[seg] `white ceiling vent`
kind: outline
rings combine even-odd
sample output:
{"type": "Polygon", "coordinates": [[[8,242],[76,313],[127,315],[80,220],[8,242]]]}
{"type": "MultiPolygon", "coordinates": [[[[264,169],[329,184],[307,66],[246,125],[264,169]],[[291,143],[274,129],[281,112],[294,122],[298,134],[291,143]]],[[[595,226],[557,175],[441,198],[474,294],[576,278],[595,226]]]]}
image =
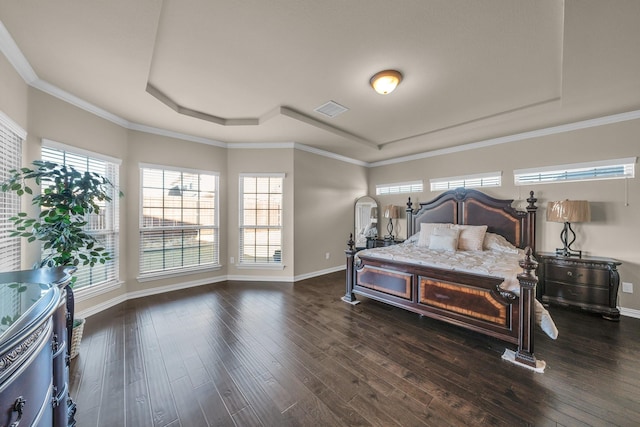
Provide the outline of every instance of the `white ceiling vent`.
{"type": "Polygon", "coordinates": [[[331,118],[335,117],[349,110],[349,109],[333,101],[330,101],[313,110],[324,115],[331,118]]]}

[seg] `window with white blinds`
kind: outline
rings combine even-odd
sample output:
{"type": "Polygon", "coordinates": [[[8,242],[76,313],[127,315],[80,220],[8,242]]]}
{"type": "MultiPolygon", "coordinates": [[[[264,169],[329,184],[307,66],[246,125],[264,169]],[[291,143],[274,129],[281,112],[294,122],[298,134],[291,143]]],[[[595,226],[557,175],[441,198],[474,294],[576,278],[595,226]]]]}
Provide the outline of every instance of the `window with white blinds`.
{"type": "Polygon", "coordinates": [[[527,169],[514,170],[514,180],[516,185],[541,184],[547,183],[568,182],[600,180],[634,178],[636,157],[628,158],[562,165],[544,167],[527,169]]]}
{"type": "Polygon", "coordinates": [[[241,174],[240,179],[240,246],[239,264],[244,265],[282,265],[283,189],[284,174],[241,174]]]}
{"type": "Polygon", "coordinates": [[[219,173],[168,168],[150,165],[141,165],[141,196],[142,204],[140,220],[140,277],[184,272],[219,266],[218,188],[219,184],[219,173]]]}
{"type": "Polygon", "coordinates": [[[494,172],[452,177],[430,179],[430,191],[444,191],[457,188],[492,187],[497,187],[501,186],[502,171],[494,172]]]}
{"type": "Polygon", "coordinates": [[[423,191],[423,181],[415,181],[386,184],[382,184],[376,185],[376,195],[389,195],[396,194],[417,193],[423,191]]]}
{"type": "MultiPolygon", "coordinates": [[[[19,196],[14,192],[4,192],[0,191],[0,255],[0,271],[13,271],[20,270],[21,264],[21,237],[9,237],[12,230],[14,230],[13,224],[9,220],[10,217],[17,215],[21,208],[19,196]]],[[[2,154],[0,157],[0,182],[4,182],[10,178],[9,171],[21,168],[21,157],[23,136],[20,135],[0,116],[0,147],[2,154]]]]}
{"type": "Polygon", "coordinates": [[[74,285],[75,290],[99,287],[99,286],[115,284],[119,281],[119,171],[120,160],[92,153],[49,140],[43,140],[42,153],[42,160],[70,166],[81,172],[90,172],[97,173],[106,178],[113,183],[113,187],[108,189],[111,202],[102,201],[97,203],[100,208],[99,213],[89,214],[86,219],[87,223],[85,227],[87,233],[95,237],[105,249],[109,252],[112,259],[103,264],[99,263],[93,266],[87,265],[79,265],[78,269],[74,275],[77,279],[74,285]]]}

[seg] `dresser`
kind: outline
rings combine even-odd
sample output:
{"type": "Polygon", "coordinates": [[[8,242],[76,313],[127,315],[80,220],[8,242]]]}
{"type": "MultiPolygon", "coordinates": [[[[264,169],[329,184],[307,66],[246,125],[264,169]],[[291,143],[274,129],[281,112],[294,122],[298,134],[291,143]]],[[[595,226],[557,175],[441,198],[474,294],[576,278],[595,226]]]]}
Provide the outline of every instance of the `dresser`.
{"type": "Polygon", "coordinates": [[[67,346],[67,320],[69,316],[67,306],[67,289],[74,267],[60,267],[7,273],[0,273],[0,426],[46,426],[65,427],[74,425],[75,406],[68,395],[69,361],[67,346]]]}
{"type": "Polygon", "coordinates": [[[543,303],[547,303],[578,307],[591,312],[600,313],[605,319],[615,321],[619,320],[620,314],[617,304],[618,289],[620,281],[617,267],[622,263],[611,258],[589,257],[574,258],[558,256],[552,253],[539,253],[537,257],[540,263],[538,271],[539,281],[537,292],[539,297],[543,303]]]}

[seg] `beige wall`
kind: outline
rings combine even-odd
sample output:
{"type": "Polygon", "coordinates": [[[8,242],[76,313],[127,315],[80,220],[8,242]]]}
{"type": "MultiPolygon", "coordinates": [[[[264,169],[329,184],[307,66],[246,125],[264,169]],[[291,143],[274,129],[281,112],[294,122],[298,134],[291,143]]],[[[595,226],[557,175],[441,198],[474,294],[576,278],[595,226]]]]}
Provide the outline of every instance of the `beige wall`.
{"type": "Polygon", "coordinates": [[[12,65],[9,63],[4,55],[0,55],[0,110],[7,116],[25,130],[27,130],[28,92],[28,86],[20,76],[15,71],[12,65]]]}
{"type": "MultiPolygon", "coordinates": [[[[376,184],[423,179],[425,184],[425,192],[412,195],[412,199],[420,201],[430,200],[441,193],[428,191],[429,179],[485,172],[503,171],[503,187],[486,189],[486,192],[495,197],[515,199],[515,205],[525,207],[529,191],[533,190],[538,199],[537,246],[539,251],[552,251],[561,244],[559,236],[562,226],[558,223],[546,223],[545,218],[547,201],[570,199],[589,199],[592,210],[592,223],[575,225],[578,236],[573,248],[582,250],[588,255],[615,258],[623,263],[619,269],[622,281],[634,283],[634,294],[619,293],[619,306],[640,311],[640,252],[638,245],[640,236],[640,179],[597,181],[591,182],[548,184],[517,187],[513,184],[513,170],[533,167],[639,156],[640,119],[531,139],[527,140],[391,165],[372,168],[369,175],[369,187],[373,190],[376,184]],[[628,196],[629,205],[624,205],[628,196]]],[[[392,203],[400,205],[406,203],[406,196],[380,197],[382,204],[392,203]]]]}
{"type": "MultiPolygon", "coordinates": [[[[29,88],[29,104],[28,135],[25,146],[25,156],[23,163],[28,164],[35,160],[40,158],[43,138],[51,140],[79,148],[121,159],[126,158],[127,142],[127,130],[111,122],[107,121],[33,88],[29,88]]],[[[126,233],[120,232],[120,250],[119,257],[120,279],[126,279],[131,254],[125,240],[126,233]]],[[[79,297],[77,306],[80,311],[95,304],[121,296],[126,293],[126,285],[121,288],[99,296],[88,301],[83,301],[79,297]]],[[[24,245],[27,252],[25,267],[31,266],[39,258],[38,245],[24,245]]],[[[126,196],[128,192],[126,185],[128,179],[127,170],[121,167],[120,174],[120,181],[126,196]]],[[[120,202],[121,214],[127,210],[129,202],[129,198],[125,197],[120,202]]],[[[125,225],[122,221],[121,230],[125,230],[125,225]]]]}
{"type": "Polygon", "coordinates": [[[354,211],[354,204],[357,197],[367,194],[367,168],[298,150],[294,154],[295,162],[295,215],[294,219],[295,237],[295,276],[301,276],[319,271],[341,268],[345,266],[345,251],[349,233],[353,233],[354,211]],[[329,253],[329,259],[325,256],[329,253]]]}
{"type": "Polygon", "coordinates": [[[227,240],[228,256],[223,262],[228,264],[228,273],[231,279],[255,279],[276,278],[283,280],[293,280],[294,272],[294,230],[292,226],[294,214],[294,181],[293,148],[283,148],[279,149],[227,149],[228,205],[226,209],[228,215],[227,230],[227,240]],[[239,205],[238,193],[239,189],[239,175],[243,173],[284,173],[283,228],[282,259],[285,269],[245,268],[238,268],[239,246],[239,217],[238,213],[239,205]],[[230,257],[234,257],[234,264],[230,264],[230,257]]]}
{"type": "Polygon", "coordinates": [[[123,190],[128,201],[127,208],[123,211],[125,216],[121,218],[121,228],[125,231],[125,245],[128,250],[127,256],[128,266],[122,279],[126,282],[128,292],[144,292],[157,287],[162,287],[184,282],[206,283],[227,275],[225,261],[227,252],[225,243],[227,239],[226,230],[227,210],[223,207],[227,206],[226,149],[204,144],[192,142],[136,131],[128,131],[127,136],[127,148],[121,171],[126,171],[129,178],[123,185],[123,190]],[[221,243],[220,253],[221,269],[154,280],[138,281],[139,269],[138,259],[139,247],[140,189],[140,167],[141,163],[167,167],[186,168],[209,172],[216,172],[220,174],[219,189],[219,227],[221,243]]]}

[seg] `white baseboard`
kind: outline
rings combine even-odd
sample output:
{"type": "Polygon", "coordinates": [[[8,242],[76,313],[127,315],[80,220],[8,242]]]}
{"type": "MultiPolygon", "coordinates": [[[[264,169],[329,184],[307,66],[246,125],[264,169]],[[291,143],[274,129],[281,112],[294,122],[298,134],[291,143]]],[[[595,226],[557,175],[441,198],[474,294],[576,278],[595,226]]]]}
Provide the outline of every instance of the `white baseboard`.
{"type": "Polygon", "coordinates": [[[188,288],[227,281],[279,282],[291,283],[347,269],[344,265],[292,277],[256,276],[248,276],[230,275],[204,279],[196,281],[183,282],[170,285],[141,290],[128,292],[76,313],[77,317],[86,318],[126,301],[132,299],[144,297],[188,288]]]}
{"type": "Polygon", "coordinates": [[[342,266],[338,266],[318,271],[301,275],[295,276],[294,278],[294,282],[300,281],[319,276],[336,272],[343,270],[346,270],[346,265],[340,265],[342,266]]]}
{"type": "Polygon", "coordinates": [[[633,309],[621,307],[619,307],[621,315],[629,317],[636,318],[640,319],[640,310],[633,309]]]}

